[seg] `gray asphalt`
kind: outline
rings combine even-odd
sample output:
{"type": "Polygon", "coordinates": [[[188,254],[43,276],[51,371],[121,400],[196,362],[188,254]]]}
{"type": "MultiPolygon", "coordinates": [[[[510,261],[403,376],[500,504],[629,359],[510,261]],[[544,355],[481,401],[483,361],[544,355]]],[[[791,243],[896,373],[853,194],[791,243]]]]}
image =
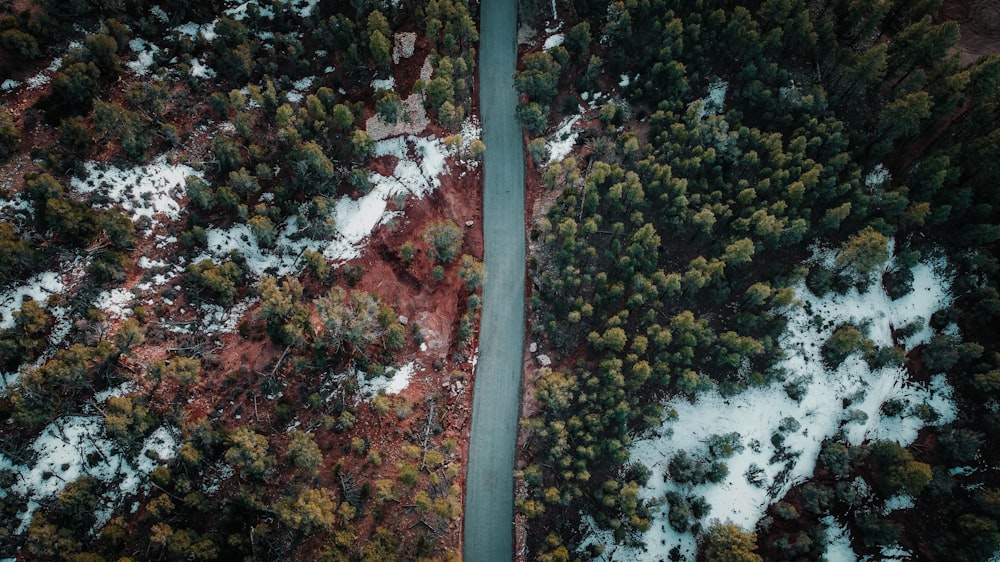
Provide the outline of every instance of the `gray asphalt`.
{"type": "Polygon", "coordinates": [[[486,145],[484,165],[484,213],[485,261],[487,276],[484,291],[478,362],[475,382],[467,479],[464,530],[464,559],[469,562],[510,562],[513,557],[513,474],[520,401],[524,332],[525,232],[524,159],[520,129],[514,118],[517,97],[513,85],[516,56],[516,0],[483,0],[481,5],[479,71],[483,140],[486,145]]]}

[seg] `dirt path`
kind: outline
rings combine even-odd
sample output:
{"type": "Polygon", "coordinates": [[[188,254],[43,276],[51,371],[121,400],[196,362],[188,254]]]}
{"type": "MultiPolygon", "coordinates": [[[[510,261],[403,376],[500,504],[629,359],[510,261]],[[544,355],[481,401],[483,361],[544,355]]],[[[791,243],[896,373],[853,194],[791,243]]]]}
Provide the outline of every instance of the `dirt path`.
{"type": "Polygon", "coordinates": [[[512,0],[482,0],[480,23],[480,102],[484,141],[487,147],[484,165],[484,212],[485,262],[487,270],[480,335],[480,352],[475,382],[465,507],[464,556],[466,560],[478,562],[501,561],[508,562],[513,559],[513,476],[524,341],[525,234],[524,229],[524,160],[520,130],[513,116],[517,100],[512,79],[516,62],[516,5],[512,0]]]}

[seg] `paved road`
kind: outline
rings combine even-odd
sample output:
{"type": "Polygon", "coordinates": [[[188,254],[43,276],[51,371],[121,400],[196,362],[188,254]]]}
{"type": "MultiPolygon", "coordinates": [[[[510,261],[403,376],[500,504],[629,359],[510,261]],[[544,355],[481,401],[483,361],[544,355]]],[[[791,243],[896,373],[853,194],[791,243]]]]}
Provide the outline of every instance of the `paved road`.
{"type": "Polygon", "coordinates": [[[486,148],[484,166],[484,228],[487,277],[484,292],[479,354],[474,394],[464,525],[464,557],[467,562],[510,562],[513,557],[513,476],[520,398],[525,319],[524,313],[525,247],[524,218],[524,160],[520,130],[513,116],[517,100],[513,85],[516,55],[516,0],[483,0],[481,5],[480,44],[480,103],[484,141],[486,148]]]}

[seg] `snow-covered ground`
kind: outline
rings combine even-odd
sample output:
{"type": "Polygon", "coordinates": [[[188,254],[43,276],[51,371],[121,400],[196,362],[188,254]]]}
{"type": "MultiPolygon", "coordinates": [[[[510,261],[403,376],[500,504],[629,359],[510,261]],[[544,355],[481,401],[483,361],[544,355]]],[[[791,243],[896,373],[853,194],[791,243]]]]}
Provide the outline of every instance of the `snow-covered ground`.
{"type": "Polygon", "coordinates": [[[68,484],[83,476],[90,476],[114,486],[101,497],[101,505],[97,514],[96,529],[106,523],[115,508],[146,487],[145,477],[162,462],[173,458],[178,447],[175,432],[167,427],[160,427],[147,437],[138,453],[133,457],[127,458],[120,453],[121,448],[106,436],[103,418],[96,416],[67,416],[50,423],[37,437],[24,457],[31,460],[26,464],[19,464],[0,454],[0,470],[8,470],[14,473],[17,482],[8,490],[0,489],[0,499],[13,495],[28,500],[27,510],[19,514],[21,524],[16,533],[23,533],[40,503],[60,493],[68,484]]]}
{"type": "Polygon", "coordinates": [[[358,370],[338,374],[328,378],[327,384],[331,389],[329,399],[344,393],[344,382],[350,379],[356,380],[357,390],[353,395],[356,402],[364,401],[369,402],[381,394],[393,395],[401,392],[407,388],[419,365],[415,362],[410,362],[401,366],[387,369],[386,374],[370,377],[365,372],[358,370]]]}
{"type": "Polygon", "coordinates": [[[376,143],[376,156],[396,156],[397,164],[392,174],[387,176],[376,173],[371,174],[372,190],[355,200],[345,195],[336,201],[331,218],[335,221],[336,232],[330,241],[300,237],[300,229],[294,217],[288,219],[281,226],[274,249],[261,248],[253,236],[248,225],[240,223],[227,228],[206,228],[208,242],[206,253],[193,261],[213,258],[218,262],[225,261],[231,251],[238,250],[245,258],[249,269],[256,277],[268,271],[279,277],[296,272],[304,266],[298,259],[306,249],[321,252],[330,262],[341,263],[358,257],[367,238],[376,227],[400,215],[401,211],[388,211],[388,201],[400,196],[422,198],[440,186],[440,175],[450,172],[445,162],[451,152],[440,139],[408,136],[387,139],[376,143]]]}
{"type": "Polygon", "coordinates": [[[148,164],[124,168],[88,161],[84,166],[87,175],[84,179],[74,178],[70,181],[74,193],[85,195],[101,195],[108,201],[99,208],[119,207],[131,216],[134,222],[146,216],[150,225],[146,235],[151,234],[152,227],[163,217],[171,221],[180,218],[180,202],[185,195],[185,181],[187,177],[202,176],[200,172],[185,164],[175,164],[168,162],[165,155],[161,155],[148,164]]]}
{"type": "Polygon", "coordinates": [[[561,161],[567,157],[572,151],[576,143],[579,131],[573,129],[574,125],[578,122],[581,117],[579,114],[565,119],[556,130],[547,140],[547,144],[549,152],[549,163],[561,161]]]}
{"type": "MultiPolygon", "coordinates": [[[[903,343],[907,350],[927,341],[933,333],[926,323],[934,312],[950,304],[949,280],[942,260],[916,265],[912,292],[894,302],[883,291],[879,282],[871,283],[869,292],[815,297],[802,283],[795,287],[801,305],[788,312],[788,333],[781,346],[788,356],[779,366],[787,372],[787,380],[799,381],[802,392],[799,401],[790,397],[783,380],[763,387],[753,387],[737,396],[725,397],[714,391],[700,395],[693,402],[681,396],[664,404],[668,414],[657,432],[637,438],[631,446],[631,460],[641,462],[654,473],[639,495],[648,502],[659,502],[668,491],[704,497],[712,509],[705,521],[719,518],[752,530],[769,505],[781,499],[791,487],[811,477],[823,441],[837,435],[853,444],[876,439],[891,440],[907,446],[927,423],[913,414],[913,407],[928,405],[938,414],[937,423],[948,423],[956,414],[952,392],[943,375],[934,375],[929,385],[911,382],[901,364],[872,371],[857,352],[835,370],[826,369],[819,351],[836,327],[846,322],[867,328],[867,335],[879,346],[892,345],[890,328],[917,321],[922,329],[903,343]],[[719,484],[681,485],[665,478],[672,457],[680,451],[706,458],[709,437],[738,433],[736,452],[726,460],[728,474],[719,484]],[[902,414],[888,417],[880,408],[887,400],[898,400],[907,405],[902,414]],[[780,451],[771,439],[775,434],[783,435],[783,447],[780,451]],[[755,484],[747,476],[756,473],[755,484]]],[[[605,560],[662,560],[676,544],[690,560],[696,551],[695,535],[673,531],[668,522],[666,501],[653,509],[654,521],[643,537],[648,551],[613,545],[610,533],[594,530],[587,543],[608,544],[605,560]]],[[[854,560],[843,531],[831,527],[830,560],[854,560]]],[[[883,509],[905,509],[908,498],[892,498],[883,509]]]]}

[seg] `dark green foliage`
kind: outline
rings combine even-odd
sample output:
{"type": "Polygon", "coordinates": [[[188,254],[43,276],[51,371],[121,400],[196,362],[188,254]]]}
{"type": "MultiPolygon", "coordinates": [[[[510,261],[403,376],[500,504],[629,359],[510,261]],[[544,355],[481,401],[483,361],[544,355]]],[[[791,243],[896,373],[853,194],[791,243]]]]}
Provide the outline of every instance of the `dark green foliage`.
{"type": "Polygon", "coordinates": [[[113,138],[119,141],[126,155],[134,161],[140,162],[146,159],[148,150],[152,141],[152,132],[147,119],[135,112],[126,109],[116,104],[98,101],[94,102],[94,121],[95,129],[103,133],[106,139],[113,138]]]}
{"type": "Polygon", "coordinates": [[[24,373],[11,390],[10,394],[14,409],[15,418],[25,423],[36,424],[49,421],[71,404],[79,393],[93,389],[98,369],[109,356],[111,349],[109,344],[104,343],[94,347],[88,347],[77,343],[67,349],[59,350],[56,355],[42,366],[24,373]]]}
{"type": "Polygon", "coordinates": [[[24,59],[39,58],[41,55],[38,42],[35,37],[28,33],[19,29],[11,28],[0,32],[0,47],[17,56],[24,59]]]}
{"type": "Polygon", "coordinates": [[[0,367],[9,372],[15,371],[22,363],[32,361],[41,355],[48,346],[47,337],[53,325],[53,317],[39,303],[33,300],[24,300],[21,304],[20,310],[14,312],[14,326],[0,332],[0,367]]]}
{"type": "Polygon", "coordinates": [[[285,279],[279,286],[274,278],[269,276],[263,276],[257,288],[261,296],[262,305],[258,317],[265,321],[268,334],[277,345],[294,345],[302,343],[311,335],[311,329],[309,311],[302,299],[303,288],[296,279],[285,279]]]}
{"type": "Polygon", "coordinates": [[[0,162],[4,161],[19,149],[21,135],[19,130],[15,125],[13,119],[5,106],[0,103],[0,162]]]}
{"type": "Polygon", "coordinates": [[[878,514],[868,511],[858,513],[855,520],[856,528],[860,539],[866,546],[883,545],[891,545],[896,541],[902,529],[901,525],[897,522],[883,518],[878,514]]]}
{"type": "Polygon", "coordinates": [[[40,257],[33,244],[21,237],[9,222],[0,221],[0,283],[4,284],[24,274],[36,265],[40,257]]]}
{"type": "Polygon", "coordinates": [[[51,120],[58,122],[58,117],[85,114],[89,111],[98,88],[98,81],[101,76],[99,68],[92,62],[74,62],[64,67],[56,73],[50,95],[44,99],[43,106],[47,111],[51,120]]]}

